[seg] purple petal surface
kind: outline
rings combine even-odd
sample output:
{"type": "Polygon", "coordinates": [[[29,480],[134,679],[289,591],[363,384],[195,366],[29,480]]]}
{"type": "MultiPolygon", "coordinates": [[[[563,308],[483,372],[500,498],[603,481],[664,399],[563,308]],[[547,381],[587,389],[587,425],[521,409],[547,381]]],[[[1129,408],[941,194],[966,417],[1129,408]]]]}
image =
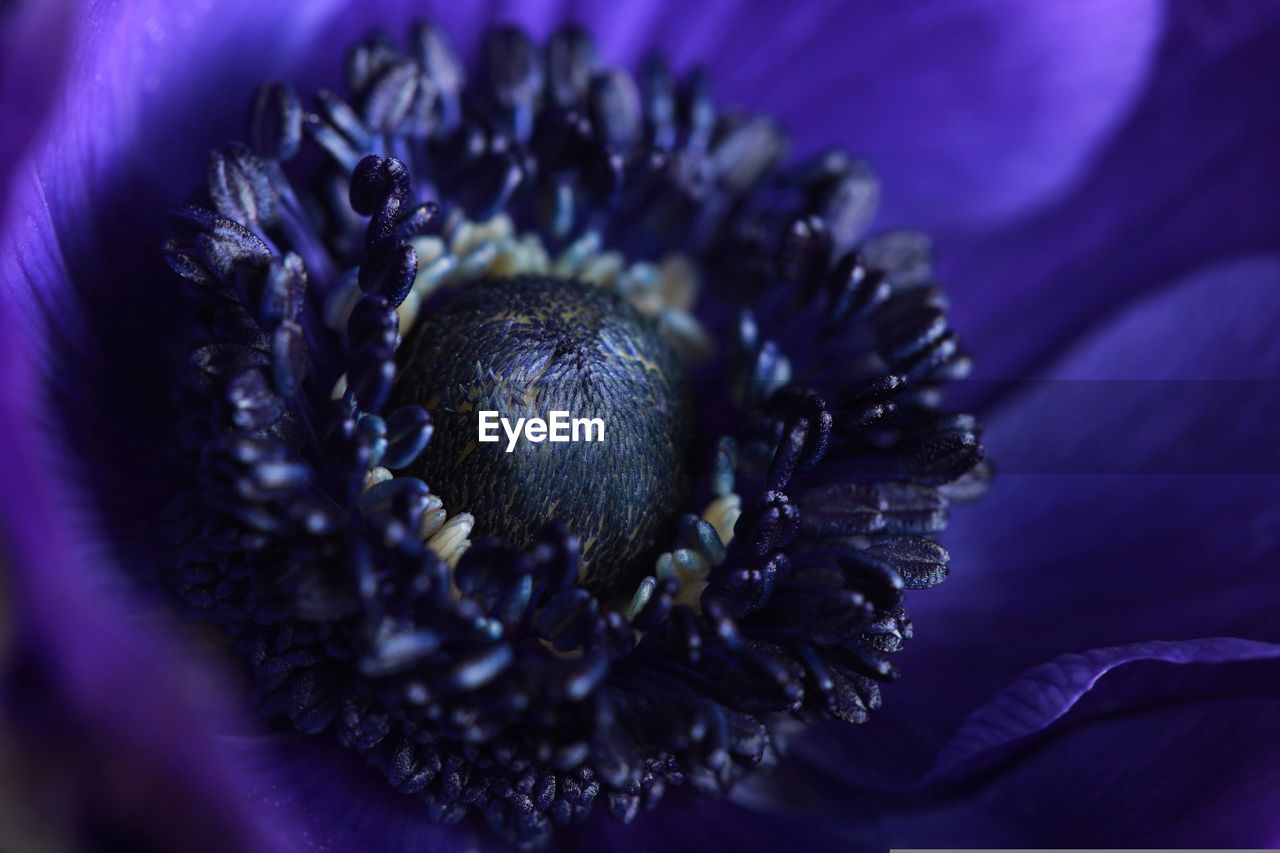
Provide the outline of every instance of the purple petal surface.
{"type": "Polygon", "coordinates": [[[839,766],[829,760],[799,770],[794,767],[757,791],[742,793],[755,807],[784,811],[789,819],[841,810],[863,847],[987,847],[1224,846],[1268,848],[1280,840],[1274,765],[1280,753],[1280,697],[1274,687],[1280,671],[1280,646],[1231,637],[1169,642],[1150,642],[1064,655],[1027,672],[973,713],[943,752],[930,784],[891,791],[860,790],[843,783],[839,766]]]}
{"type": "Polygon", "coordinates": [[[938,231],[985,229],[1054,198],[1068,188],[1122,121],[1146,82],[1162,29],[1163,7],[1161,3],[1059,2],[1020,3],[978,1],[957,3],[816,5],[797,15],[794,4],[779,4],[774,15],[739,15],[714,49],[726,66],[717,70],[723,93],[778,116],[795,134],[801,153],[825,144],[845,145],[872,162],[884,181],[884,224],[938,231]]]}
{"type": "Polygon", "coordinates": [[[274,849],[278,827],[266,824],[248,804],[206,732],[228,713],[227,697],[234,695],[217,667],[186,668],[174,653],[189,641],[169,621],[147,619],[145,608],[124,591],[86,513],[77,509],[32,450],[44,444],[31,417],[33,403],[41,394],[7,304],[0,301],[0,469],[5,472],[0,493],[0,564],[6,568],[4,619],[8,645],[0,694],[0,721],[11,726],[35,768],[29,786],[53,785],[67,813],[62,816],[65,832],[108,833],[122,843],[172,849],[274,849]]]}
{"type": "Polygon", "coordinates": [[[1280,115],[1258,94],[1261,81],[1280,79],[1280,18],[1272,4],[1171,2],[1165,32],[1148,88],[1122,121],[1111,140],[1063,198],[1045,210],[978,240],[943,240],[939,248],[941,278],[955,295],[953,320],[974,354],[978,375],[992,378],[1024,377],[1042,367],[1105,316],[1195,267],[1248,252],[1274,249],[1274,222],[1280,219],[1280,172],[1273,153],[1280,147],[1280,115]]]}
{"type": "Polygon", "coordinates": [[[0,11],[0,118],[4,126],[4,133],[0,135],[0,226],[2,226],[9,198],[9,183],[20,158],[39,131],[56,97],[57,88],[62,81],[70,43],[70,33],[76,5],[68,0],[51,0],[47,2],[30,2],[13,3],[0,11]]]}

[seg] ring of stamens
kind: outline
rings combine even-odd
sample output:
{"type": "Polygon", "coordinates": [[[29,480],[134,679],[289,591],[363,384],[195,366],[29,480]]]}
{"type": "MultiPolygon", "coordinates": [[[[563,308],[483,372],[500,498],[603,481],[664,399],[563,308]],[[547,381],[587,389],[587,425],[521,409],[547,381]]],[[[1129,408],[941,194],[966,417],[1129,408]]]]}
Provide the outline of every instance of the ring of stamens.
{"type": "Polygon", "coordinates": [[[830,153],[789,170],[780,167],[785,140],[770,121],[717,112],[700,74],[678,86],[664,64],[648,63],[639,78],[600,68],[588,37],[572,26],[553,35],[544,53],[517,29],[500,28],[487,39],[481,83],[473,86],[438,29],[416,28],[405,53],[380,36],[358,44],[347,67],[354,105],[324,91],[308,111],[286,85],[264,85],[255,100],[248,147],[215,150],[204,194],[176,211],[165,258],[193,290],[194,412],[174,440],[195,475],[175,511],[176,558],[161,580],[187,613],[219,623],[248,658],[262,706],[308,733],[331,732],[442,821],[460,820],[472,808],[507,837],[529,846],[588,818],[597,799],[624,822],[677,786],[719,794],[752,768],[776,762],[794,728],[821,718],[862,722],[897,672],[889,658],[912,634],[902,596],[944,580],[949,556],[931,538],[945,526],[950,503],[977,496],[987,475],[974,419],[941,410],[940,387],[967,369],[932,276],[928,242],[918,234],[866,235],[878,188],[864,164],[830,153]],[[720,372],[698,453],[697,502],[633,593],[608,601],[580,585],[577,538],[554,523],[526,548],[471,538],[473,518],[405,471],[431,442],[432,420],[420,405],[383,412],[394,384],[397,349],[439,300],[480,280],[532,274],[563,276],[614,290],[656,323],[674,347],[720,372]],[[303,138],[325,156],[312,174],[291,174],[303,138]],[[414,187],[441,203],[418,203],[414,187]]]}

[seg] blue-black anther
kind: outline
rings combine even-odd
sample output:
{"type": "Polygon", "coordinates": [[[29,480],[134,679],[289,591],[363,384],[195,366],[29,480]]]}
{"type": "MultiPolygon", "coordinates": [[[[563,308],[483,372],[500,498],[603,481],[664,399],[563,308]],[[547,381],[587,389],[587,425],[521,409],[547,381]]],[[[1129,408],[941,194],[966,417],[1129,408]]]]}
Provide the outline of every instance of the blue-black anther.
{"type": "Polygon", "coordinates": [[[232,423],[238,428],[247,431],[255,431],[265,429],[276,423],[283,414],[285,409],[283,402],[272,389],[261,370],[253,369],[239,374],[227,385],[226,398],[232,423]]]}
{"type": "Polygon", "coordinates": [[[869,266],[881,270],[894,288],[900,290],[928,285],[933,273],[933,253],[931,241],[925,235],[910,231],[893,231],[868,240],[862,247],[862,255],[869,266]]]}
{"type": "Polygon", "coordinates": [[[207,291],[216,291],[216,280],[209,270],[187,249],[181,248],[175,240],[167,240],[163,246],[162,250],[166,264],[174,272],[187,281],[207,291]]]}
{"type": "Polygon", "coordinates": [[[261,157],[282,162],[290,160],[297,152],[301,142],[303,110],[300,102],[292,87],[285,83],[264,83],[257,90],[251,105],[249,125],[249,138],[255,152],[261,157]]]}
{"type": "Polygon", "coordinates": [[[369,80],[363,92],[361,113],[364,121],[372,130],[385,135],[402,129],[413,134],[423,133],[428,129],[435,92],[428,81],[422,77],[418,65],[406,59],[392,62],[369,80]]]}
{"type": "Polygon", "coordinates": [[[925,589],[941,583],[949,573],[949,554],[943,547],[932,540],[917,536],[887,536],[879,539],[863,552],[859,556],[883,559],[901,575],[906,589],[925,589]]]}
{"type": "Polygon", "coordinates": [[[711,151],[710,171],[716,181],[734,196],[747,193],[759,184],[773,169],[783,156],[786,148],[786,138],[772,121],[764,118],[754,118],[742,122],[719,138],[711,151]]]}
{"type": "Polygon", "coordinates": [[[355,168],[365,149],[365,145],[356,145],[337,129],[323,116],[307,112],[303,117],[302,127],[304,134],[344,172],[348,174],[355,168]]]}
{"type": "Polygon", "coordinates": [[[289,398],[297,396],[310,369],[310,361],[304,333],[300,324],[291,320],[285,320],[278,325],[272,335],[271,360],[275,385],[282,396],[289,398]]]}
{"type": "Polygon", "coordinates": [[[541,96],[545,77],[542,53],[522,30],[514,26],[498,26],[486,34],[483,49],[485,75],[490,94],[499,106],[514,112],[528,112],[527,120],[531,120],[534,101],[541,96]]]}
{"type": "Polygon", "coordinates": [[[449,688],[457,690],[474,690],[493,680],[507,667],[513,663],[514,655],[510,646],[502,643],[460,659],[449,672],[446,683],[449,688]]]}
{"type": "Polygon", "coordinates": [[[828,293],[828,326],[835,328],[870,313],[886,301],[891,293],[891,286],[880,273],[867,267],[857,252],[849,252],[840,257],[827,274],[824,285],[828,293]]]}
{"type": "Polygon", "coordinates": [[[258,319],[263,326],[270,327],[282,321],[298,321],[302,313],[307,284],[306,269],[301,259],[297,254],[290,252],[284,256],[273,259],[266,272],[259,303],[258,319]]]}
{"type": "Polygon", "coordinates": [[[829,228],[833,243],[837,250],[844,250],[853,246],[864,236],[874,217],[879,205],[880,190],[878,178],[870,167],[864,161],[852,161],[832,180],[821,182],[811,193],[810,211],[820,215],[829,228]]]}
{"type": "Polygon", "coordinates": [[[374,412],[380,411],[390,395],[395,376],[395,363],[390,353],[382,346],[367,344],[354,351],[349,372],[349,388],[360,408],[365,411],[374,412]]]}
{"type": "Polygon", "coordinates": [[[507,153],[489,153],[479,158],[466,167],[462,177],[462,184],[457,195],[457,202],[469,216],[478,221],[487,221],[503,208],[521,184],[524,175],[515,157],[507,153]]]}
{"type": "Polygon", "coordinates": [[[590,85],[589,112],[599,144],[626,157],[639,142],[643,129],[642,107],[640,94],[631,75],[616,71],[606,71],[595,76],[590,85]]]}
{"type": "Polygon", "coordinates": [[[334,93],[326,90],[321,90],[316,94],[317,111],[321,118],[334,130],[358,153],[368,153],[372,143],[368,129],[354,109],[334,93]]]}
{"type": "Polygon", "coordinates": [[[779,274],[785,279],[796,282],[807,291],[812,291],[827,270],[832,246],[831,238],[823,219],[807,216],[794,219],[784,231],[778,257],[779,274]]]}
{"type": "Polygon", "coordinates": [[[681,537],[687,545],[700,553],[711,566],[717,566],[725,560],[726,548],[715,529],[710,523],[694,514],[688,514],[681,518],[679,530],[681,537]]]}
{"type": "Polygon", "coordinates": [[[441,637],[437,632],[425,628],[390,631],[379,637],[379,642],[357,662],[362,674],[375,678],[382,678],[409,671],[432,656],[441,645],[441,637]]]}
{"type": "Polygon", "coordinates": [[[216,210],[224,216],[247,226],[272,226],[277,218],[277,197],[262,160],[247,147],[237,142],[210,152],[207,168],[207,185],[210,198],[216,210]]]}
{"type": "Polygon", "coordinates": [[[370,467],[380,465],[387,446],[387,424],[380,416],[365,413],[357,419],[357,436],[370,447],[370,467]]]}
{"type": "Polygon", "coordinates": [[[548,97],[557,106],[567,108],[579,104],[585,97],[599,62],[596,47],[589,34],[580,27],[570,24],[558,29],[548,42],[546,50],[546,69],[548,97]]]}
{"type": "Polygon", "coordinates": [[[352,347],[375,347],[387,353],[394,349],[398,335],[399,321],[394,307],[387,298],[379,294],[371,294],[359,300],[352,312],[347,324],[347,337],[352,347]]]}
{"type": "Polygon", "coordinates": [[[710,84],[705,70],[697,69],[689,76],[678,97],[678,114],[680,123],[686,131],[685,144],[695,149],[706,149],[717,120],[717,112],[710,94],[710,84]]]}
{"type": "Polygon", "coordinates": [[[195,243],[203,261],[212,271],[225,280],[230,280],[238,265],[246,263],[261,266],[270,262],[271,253],[265,243],[242,225],[229,219],[216,219],[208,229],[196,237],[195,243]]]}
{"type": "Polygon", "coordinates": [[[417,23],[412,28],[409,43],[412,57],[422,67],[442,98],[457,100],[465,82],[465,71],[463,65],[443,31],[432,23],[417,23]]]}
{"type": "Polygon", "coordinates": [[[399,306],[404,300],[413,286],[417,272],[417,256],[412,244],[401,243],[367,259],[361,266],[358,279],[360,287],[365,293],[383,296],[391,306],[399,306]]]}
{"type": "Polygon", "coordinates": [[[788,485],[804,453],[809,431],[807,420],[799,419],[788,425],[781,441],[776,448],[766,478],[766,484],[769,489],[782,489],[788,485]]]}
{"type": "Polygon", "coordinates": [[[984,450],[978,438],[974,433],[961,428],[941,430],[927,435],[913,442],[907,451],[907,467],[921,482],[938,484],[947,483],[957,479],[966,472],[971,470],[984,458],[984,450]]]}
{"type": "Polygon", "coordinates": [[[644,111],[646,136],[650,145],[660,149],[670,149],[675,144],[677,129],[676,125],[677,115],[675,88],[668,66],[661,56],[649,55],[641,66],[639,85],[644,111]]]}
{"type": "Polygon", "coordinates": [[[625,172],[625,161],[623,155],[613,148],[603,144],[597,143],[588,147],[582,161],[582,178],[584,190],[593,204],[600,208],[610,208],[615,202],[622,185],[625,172]]]}
{"type": "Polygon", "coordinates": [[[386,418],[387,440],[387,447],[382,460],[383,465],[393,470],[405,467],[412,463],[427,446],[433,431],[433,427],[429,414],[422,406],[410,405],[399,408],[386,418]]]}
{"type": "Polygon", "coordinates": [[[735,526],[735,536],[740,537],[752,552],[762,555],[787,546],[799,530],[801,516],[797,508],[783,492],[767,491],[760,495],[753,504],[744,509],[735,526]]]}

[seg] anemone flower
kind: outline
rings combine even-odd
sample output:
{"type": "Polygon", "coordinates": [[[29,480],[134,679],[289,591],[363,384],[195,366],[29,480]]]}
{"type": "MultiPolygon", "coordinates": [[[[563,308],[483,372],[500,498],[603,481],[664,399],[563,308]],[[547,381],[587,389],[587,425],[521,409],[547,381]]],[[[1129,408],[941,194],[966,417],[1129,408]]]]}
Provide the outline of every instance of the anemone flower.
{"type": "Polygon", "coordinates": [[[0,501],[4,575],[4,846],[103,849],[881,849],[891,846],[1273,846],[1280,843],[1277,604],[1279,303],[1277,117],[1266,88],[1280,78],[1280,19],[1262,4],[1182,0],[789,4],[434,3],[11,3],[0,23],[2,306],[0,313],[0,501]],[[591,439],[558,441],[556,410],[591,439]]]}

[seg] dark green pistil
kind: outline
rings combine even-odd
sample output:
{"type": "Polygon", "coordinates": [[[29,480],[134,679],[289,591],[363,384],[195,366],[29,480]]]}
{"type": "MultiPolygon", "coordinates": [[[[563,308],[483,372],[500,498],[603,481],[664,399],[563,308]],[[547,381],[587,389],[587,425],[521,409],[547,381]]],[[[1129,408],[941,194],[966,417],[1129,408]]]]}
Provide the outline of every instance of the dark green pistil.
{"type": "Polygon", "coordinates": [[[417,402],[430,409],[437,429],[428,450],[412,473],[425,479],[451,512],[468,511],[477,518],[473,537],[497,536],[518,546],[526,545],[548,521],[558,518],[581,538],[584,583],[595,590],[620,593],[650,570],[652,561],[668,543],[673,522],[683,510],[686,493],[685,459],[690,437],[689,410],[677,357],[652,324],[620,297],[598,286],[550,277],[526,276],[470,284],[421,324],[407,347],[395,393],[402,403],[417,402]],[[534,442],[521,438],[509,454],[507,433],[499,426],[497,442],[478,442],[479,411],[494,410],[514,426],[518,418],[550,418],[553,411],[567,411],[570,418],[600,418],[605,424],[604,441],[534,442]]]}

